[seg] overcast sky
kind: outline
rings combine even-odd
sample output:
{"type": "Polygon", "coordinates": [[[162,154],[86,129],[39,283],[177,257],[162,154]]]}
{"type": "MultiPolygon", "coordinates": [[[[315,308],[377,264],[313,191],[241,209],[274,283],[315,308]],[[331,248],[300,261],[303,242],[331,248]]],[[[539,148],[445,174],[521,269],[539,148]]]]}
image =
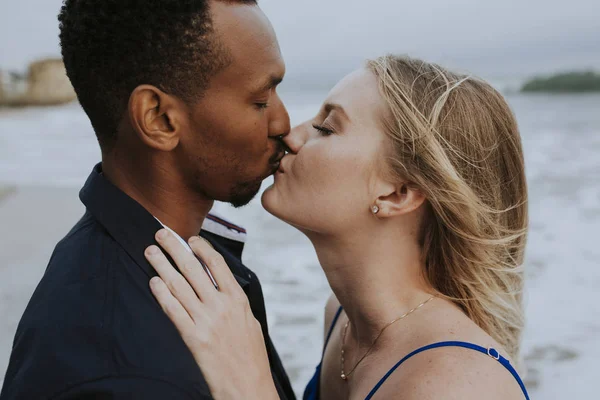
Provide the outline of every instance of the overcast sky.
{"type": "MultiPolygon", "coordinates": [[[[290,80],[305,82],[329,81],[360,64],[361,60],[389,52],[409,54],[488,77],[508,77],[573,68],[600,67],[600,0],[436,0],[418,1],[388,0],[260,0],[260,4],[275,26],[288,67],[290,80]]],[[[58,55],[58,31],[56,18],[62,0],[3,0],[0,16],[0,68],[21,68],[32,58],[48,55],[58,55]]]]}

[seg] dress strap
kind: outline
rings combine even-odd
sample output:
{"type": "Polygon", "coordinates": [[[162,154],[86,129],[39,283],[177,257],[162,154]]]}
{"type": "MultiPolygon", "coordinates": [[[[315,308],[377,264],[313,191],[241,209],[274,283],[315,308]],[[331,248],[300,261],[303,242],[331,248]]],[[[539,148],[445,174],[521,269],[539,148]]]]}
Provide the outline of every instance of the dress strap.
{"type": "Polygon", "coordinates": [[[340,306],[335,315],[333,319],[326,338],[323,348],[323,355],[324,353],[327,345],[329,341],[332,334],[333,330],[342,311],[342,306],[340,306]]]}
{"type": "Polygon", "coordinates": [[[524,384],[517,372],[507,359],[500,355],[500,354],[495,348],[485,348],[471,343],[455,341],[448,341],[431,344],[420,348],[412,352],[406,356],[391,368],[388,372],[378,383],[364,400],[370,400],[378,390],[389,377],[399,366],[410,358],[422,352],[432,349],[444,347],[461,347],[477,351],[481,353],[485,354],[501,363],[513,376],[519,384],[524,395],[527,400],[531,400],[530,399],[524,384]]]}

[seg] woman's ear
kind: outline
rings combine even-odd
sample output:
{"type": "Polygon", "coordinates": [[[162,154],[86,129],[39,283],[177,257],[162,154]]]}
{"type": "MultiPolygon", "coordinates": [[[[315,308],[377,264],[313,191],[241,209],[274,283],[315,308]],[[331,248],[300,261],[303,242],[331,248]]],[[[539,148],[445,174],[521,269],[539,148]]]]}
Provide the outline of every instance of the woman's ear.
{"type": "Polygon", "coordinates": [[[379,196],[374,205],[376,212],[372,209],[372,212],[377,215],[378,218],[387,218],[405,215],[410,213],[418,209],[425,203],[426,197],[415,185],[406,182],[396,187],[390,185],[385,194],[379,196]]]}
{"type": "Polygon", "coordinates": [[[155,149],[163,151],[171,151],[179,145],[180,136],[181,116],[185,114],[181,108],[183,106],[175,97],[170,95],[151,85],[141,85],[136,88],[130,96],[128,109],[132,127],[142,142],[155,149]]]}

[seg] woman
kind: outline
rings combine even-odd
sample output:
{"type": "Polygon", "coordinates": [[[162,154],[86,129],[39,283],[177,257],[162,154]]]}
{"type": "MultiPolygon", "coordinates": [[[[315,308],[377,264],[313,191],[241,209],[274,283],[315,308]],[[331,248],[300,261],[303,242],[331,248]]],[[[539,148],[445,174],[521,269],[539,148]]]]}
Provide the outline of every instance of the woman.
{"type": "MultiPolygon", "coordinates": [[[[502,96],[485,82],[447,72],[438,66],[413,59],[387,56],[368,63],[367,67],[348,76],[334,88],[315,119],[296,128],[285,140],[291,152],[282,160],[274,185],[266,190],[261,201],[267,211],[303,231],[313,244],[333,292],[325,311],[326,332],[323,359],[305,392],[305,399],[520,399],[529,397],[515,369],[523,320],[521,293],[523,285],[522,265],[527,226],[527,193],[520,137],[514,117],[502,96]]],[[[145,255],[162,277],[151,280],[152,290],[194,354],[216,399],[276,399],[260,330],[244,296],[221,258],[204,241],[194,237],[189,244],[212,272],[219,286],[217,291],[192,255],[187,254],[172,235],[162,232],[156,240],[172,256],[191,286],[175,271],[157,247],[150,247],[145,255]]]]}

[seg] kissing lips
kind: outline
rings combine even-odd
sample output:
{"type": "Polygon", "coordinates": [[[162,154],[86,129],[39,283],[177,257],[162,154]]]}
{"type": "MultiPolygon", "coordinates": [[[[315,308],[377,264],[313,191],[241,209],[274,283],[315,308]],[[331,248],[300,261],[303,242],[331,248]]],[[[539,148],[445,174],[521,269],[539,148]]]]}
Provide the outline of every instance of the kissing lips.
{"type": "Polygon", "coordinates": [[[278,168],[276,172],[279,173],[284,173],[284,169],[283,164],[280,160],[278,168]]]}
{"type": "Polygon", "coordinates": [[[270,164],[272,168],[272,170],[271,174],[273,174],[277,172],[281,167],[281,161],[285,155],[285,154],[284,150],[272,158],[270,164]]]}
{"type": "Polygon", "coordinates": [[[287,168],[288,170],[290,166],[289,164],[290,160],[288,158],[286,161],[286,158],[287,154],[280,160],[279,165],[279,167],[277,171],[277,173],[283,174],[286,170],[286,167],[284,166],[284,162],[287,162],[287,168]]]}

